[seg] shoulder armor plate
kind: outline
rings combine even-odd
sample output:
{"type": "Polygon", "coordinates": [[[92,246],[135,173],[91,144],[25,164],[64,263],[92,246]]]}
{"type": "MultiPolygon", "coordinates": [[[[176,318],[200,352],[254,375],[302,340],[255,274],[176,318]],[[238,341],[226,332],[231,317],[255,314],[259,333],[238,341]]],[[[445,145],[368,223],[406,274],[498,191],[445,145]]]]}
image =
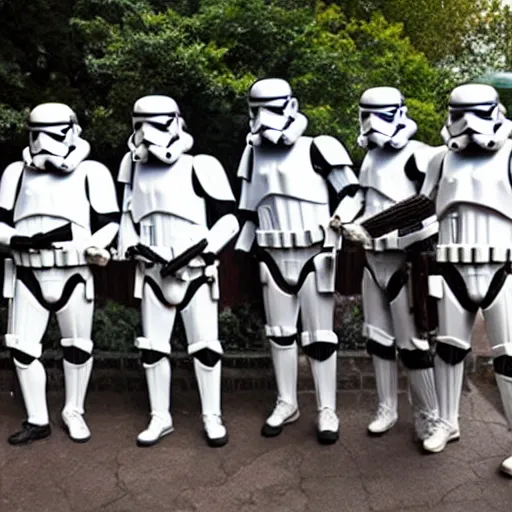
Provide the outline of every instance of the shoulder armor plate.
{"type": "Polygon", "coordinates": [[[194,157],[193,164],[194,171],[196,176],[205,192],[211,197],[220,201],[235,201],[235,199],[225,172],[223,167],[219,161],[214,157],[209,155],[198,155],[194,157]]]}
{"type": "Polygon", "coordinates": [[[119,212],[119,208],[113,179],[107,167],[99,162],[90,160],[86,160],[79,165],[82,169],[84,166],[88,185],[89,201],[93,209],[98,213],[108,213],[119,212]]]}
{"type": "Polygon", "coordinates": [[[353,164],[351,159],[347,151],[340,141],[331,136],[323,135],[314,138],[313,142],[320,153],[325,160],[331,167],[342,166],[352,166],[353,164]]]}
{"type": "Polygon", "coordinates": [[[120,165],[118,174],[117,179],[118,182],[126,184],[131,184],[132,180],[133,168],[133,162],[131,156],[131,152],[127,152],[123,157],[120,165]]]}
{"type": "Polygon", "coordinates": [[[20,161],[9,164],[3,172],[0,183],[0,208],[8,210],[12,210],[16,199],[16,194],[20,180],[24,167],[24,163],[20,161]]]}
{"type": "Polygon", "coordinates": [[[237,172],[237,177],[249,181],[251,180],[252,168],[252,154],[253,148],[248,144],[245,148],[241,158],[237,172]]]}

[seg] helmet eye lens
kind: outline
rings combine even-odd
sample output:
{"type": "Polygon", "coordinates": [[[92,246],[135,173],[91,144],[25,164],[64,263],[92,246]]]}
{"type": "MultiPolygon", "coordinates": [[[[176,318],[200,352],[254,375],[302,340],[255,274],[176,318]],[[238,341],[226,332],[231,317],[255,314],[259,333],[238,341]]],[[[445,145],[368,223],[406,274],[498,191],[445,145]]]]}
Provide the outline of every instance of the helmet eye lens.
{"type": "Polygon", "coordinates": [[[482,119],[488,120],[492,120],[492,115],[495,107],[493,105],[493,107],[486,111],[473,111],[474,114],[478,117],[482,119]]]}
{"type": "Polygon", "coordinates": [[[139,130],[142,126],[142,123],[141,122],[138,122],[134,123],[134,128],[135,130],[139,130]]]}
{"type": "Polygon", "coordinates": [[[148,121],[148,125],[149,124],[156,129],[162,131],[167,131],[167,129],[170,125],[172,122],[172,120],[170,120],[166,122],[160,122],[148,121]]]}
{"type": "Polygon", "coordinates": [[[31,143],[35,143],[41,134],[44,133],[49,137],[54,140],[59,142],[63,142],[65,140],[66,136],[65,134],[63,135],[58,134],[39,131],[31,131],[29,135],[30,139],[29,139],[31,143]]]}
{"type": "Polygon", "coordinates": [[[50,133],[46,134],[48,135],[55,140],[59,142],[63,142],[66,137],[66,135],[61,135],[50,133]]]}
{"type": "Polygon", "coordinates": [[[284,111],[284,107],[267,106],[265,109],[271,112],[279,115],[283,115],[284,111]]]}
{"type": "Polygon", "coordinates": [[[458,121],[458,120],[463,118],[464,114],[464,112],[462,111],[452,111],[450,114],[451,121],[453,122],[458,121]]]}
{"type": "Polygon", "coordinates": [[[395,109],[391,111],[375,113],[377,116],[387,122],[391,122],[394,120],[397,110],[398,109],[395,109]]]}

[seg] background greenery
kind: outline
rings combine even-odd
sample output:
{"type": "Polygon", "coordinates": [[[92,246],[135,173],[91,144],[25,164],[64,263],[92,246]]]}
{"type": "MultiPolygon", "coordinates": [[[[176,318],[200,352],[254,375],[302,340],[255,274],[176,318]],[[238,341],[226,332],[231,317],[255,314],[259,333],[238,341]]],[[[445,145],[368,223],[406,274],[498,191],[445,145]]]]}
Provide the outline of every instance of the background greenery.
{"type": "MultiPolygon", "coordinates": [[[[86,138],[92,143],[94,157],[107,164],[115,176],[130,133],[130,112],[135,99],[148,94],[169,94],[177,100],[196,142],[194,150],[217,156],[233,179],[247,130],[245,95],[254,79],[276,75],[290,81],[303,111],[310,119],[308,134],[333,134],[345,143],[357,164],[363,155],[356,146],[358,98],[366,87],[381,85],[397,86],[404,92],[411,115],[419,124],[418,138],[432,144],[441,144],[439,132],[444,120],[447,96],[453,86],[490,71],[508,70],[512,57],[511,12],[495,0],[249,0],[0,0],[0,168],[19,157],[27,138],[23,127],[29,109],[45,101],[66,102],[76,110],[86,138]]],[[[139,326],[138,311],[109,302],[97,308],[94,335],[99,349],[128,349],[139,326]]],[[[221,334],[228,350],[262,346],[262,317],[248,306],[237,306],[221,312],[221,334]]],[[[360,310],[356,303],[338,324],[350,348],[359,344],[360,310]]],[[[53,321],[47,335],[47,343],[55,346],[59,336],[53,321]]],[[[175,345],[183,347],[183,331],[178,324],[175,345]]]]}
{"type": "Polygon", "coordinates": [[[361,155],[355,145],[357,133],[357,99],[366,87],[386,84],[400,87],[420,128],[418,138],[437,145],[448,91],[456,84],[490,70],[507,69],[510,59],[510,12],[496,0],[342,0],[322,2],[310,0],[57,0],[0,0],[0,165],[18,158],[25,143],[24,122],[29,109],[44,101],[61,101],[70,104],[76,111],[94,150],[93,156],[108,164],[115,175],[130,132],[130,110],[137,97],[153,93],[170,94],[179,102],[191,132],[196,138],[195,151],[206,151],[218,157],[233,177],[247,130],[245,94],[253,80],[266,76],[278,76],[290,80],[304,112],[310,117],[310,134],[329,133],[344,141],[357,162],[361,155]]]}
{"type": "MultiPolygon", "coordinates": [[[[138,308],[128,307],[112,301],[100,301],[96,303],[92,337],[96,350],[122,352],[136,352],[134,345],[134,338],[141,335],[140,313],[138,308]]],[[[219,315],[219,337],[226,352],[256,351],[265,349],[264,322],[261,312],[247,304],[243,304],[224,308],[219,315]]],[[[338,295],[335,317],[335,331],[340,341],[340,348],[344,350],[364,349],[365,342],[362,336],[362,311],[360,297],[342,298],[338,295]]],[[[60,349],[60,335],[56,318],[52,314],[43,341],[43,349],[60,349]]],[[[183,325],[178,315],[172,337],[173,351],[185,352],[187,345],[183,325]]],[[[0,332],[6,332],[7,306],[0,306],[0,332]]]]}

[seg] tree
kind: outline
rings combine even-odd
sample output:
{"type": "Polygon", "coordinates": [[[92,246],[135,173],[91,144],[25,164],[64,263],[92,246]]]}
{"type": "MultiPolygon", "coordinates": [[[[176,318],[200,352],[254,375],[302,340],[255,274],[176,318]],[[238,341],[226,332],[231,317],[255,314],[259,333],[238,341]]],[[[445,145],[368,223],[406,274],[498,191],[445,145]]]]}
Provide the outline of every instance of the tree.
{"type": "MultiPolygon", "coordinates": [[[[290,81],[304,111],[310,118],[308,134],[329,133],[342,139],[358,160],[360,155],[356,147],[358,98],[365,88],[378,85],[394,85],[402,90],[420,127],[419,137],[428,142],[437,143],[449,89],[454,83],[454,73],[435,66],[408,39],[406,26],[386,20],[382,14],[369,15],[368,9],[385,8],[381,0],[372,0],[326,6],[315,0],[185,0],[173,2],[164,0],[33,0],[27,10],[14,1],[0,2],[0,17],[19,19],[18,25],[9,25],[0,35],[0,105],[0,153],[4,163],[16,159],[27,140],[22,127],[29,108],[43,101],[60,101],[68,103],[76,110],[86,136],[92,143],[93,155],[115,169],[126,148],[126,141],[131,131],[130,115],[133,104],[140,96],[159,93],[173,96],[181,106],[190,131],[196,138],[195,151],[213,153],[234,173],[248,128],[246,93],[253,81],[264,76],[278,76],[290,81]]],[[[397,6],[401,0],[389,0],[397,6]]],[[[496,30],[488,38],[496,39],[496,30]]]]}
{"type": "Polygon", "coordinates": [[[403,24],[405,34],[410,40],[415,49],[424,53],[431,62],[437,64],[446,64],[463,63],[471,60],[474,65],[481,67],[489,64],[492,57],[483,48],[496,50],[493,64],[498,64],[502,57],[495,58],[496,54],[503,50],[502,39],[508,40],[509,31],[503,30],[508,16],[508,8],[503,6],[501,0],[333,0],[325,3],[338,5],[348,18],[369,20],[375,13],[380,13],[390,22],[403,24]]]}
{"type": "Polygon", "coordinates": [[[101,16],[73,20],[84,41],[89,87],[96,99],[88,111],[90,119],[89,138],[102,153],[111,154],[124,147],[130,131],[129,114],[134,101],[144,94],[163,93],[172,95],[182,107],[191,132],[197,138],[195,150],[210,152],[220,158],[231,171],[235,169],[248,128],[245,100],[246,93],[253,80],[266,76],[279,76],[291,82],[306,114],[310,117],[310,134],[330,133],[345,141],[352,152],[356,150],[358,98],[365,88],[377,85],[397,85],[412,101],[411,108],[420,114],[426,128],[421,133],[427,141],[437,141],[438,127],[434,134],[432,127],[440,122],[438,96],[445,94],[446,76],[435,69],[403,36],[401,26],[387,23],[382,16],[376,16],[369,21],[349,21],[336,6],[314,11],[309,5],[290,10],[264,0],[204,1],[198,12],[188,16],[172,10],[156,13],[146,4],[135,13],[126,11],[122,19],[112,23],[101,16]],[[99,99],[95,92],[100,89],[103,93],[99,99]]]}

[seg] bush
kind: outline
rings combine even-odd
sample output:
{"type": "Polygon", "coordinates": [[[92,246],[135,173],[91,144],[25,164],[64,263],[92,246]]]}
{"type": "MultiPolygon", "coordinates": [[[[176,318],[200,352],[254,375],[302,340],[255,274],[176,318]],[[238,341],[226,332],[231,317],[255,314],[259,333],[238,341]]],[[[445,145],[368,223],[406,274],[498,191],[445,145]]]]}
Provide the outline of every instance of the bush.
{"type": "Polygon", "coordinates": [[[362,304],[360,296],[342,296],[336,292],[335,298],[334,329],[340,342],[340,350],[360,350],[365,348],[366,341],[362,334],[363,316],[362,304]]]}
{"type": "MultiPolygon", "coordinates": [[[[141,322],[139,308],[127,307],[112,301],[104,301],[98,300],[96,304],[92,336],[96,349],[117,352],[136,352],[133,341],[141,332],[141,322]]],[[[267,347],[264,331],[264,318],[256,308],[247,303],[225,308],[219,313],[219,336],[226,352],[265,351],[267,347]]],[[[335,321],[335,331],[338,336],[341,350],[352,350],[364,348],[364,340],[361,333],[362,327],[362,311],[360,297],[346,297],[336,294],[335,321]]],[[[61,336],[56,318],[52,313],[43,340],[44,349],[59,349],[61,336]]],[[[183,324],[178,313],[172,337],[172,347],[174,351],[186,351],[187,346],[183,324]]],[[[3,305],[0,309],[0,332],[4,334],[7,330],[7,307],[3,305]]]]}
{"type": "Polygon", "coordinates": [[[265,346],[264,325],[264,319],[248,305],[244,304],[226,308],[220,313],[219,320],[219,330],[220,338],[226,351],[263,350],[265,346]]]}

